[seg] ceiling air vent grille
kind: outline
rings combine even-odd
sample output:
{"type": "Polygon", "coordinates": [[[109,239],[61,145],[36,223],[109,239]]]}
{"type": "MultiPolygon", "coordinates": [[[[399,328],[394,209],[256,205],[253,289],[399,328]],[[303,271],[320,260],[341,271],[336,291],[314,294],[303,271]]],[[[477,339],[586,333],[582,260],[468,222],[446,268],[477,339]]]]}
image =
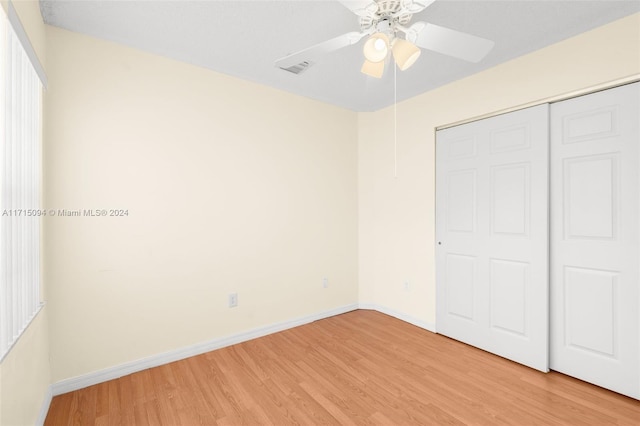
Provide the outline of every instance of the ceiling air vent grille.
{"type": "Polygon", "coordinates": [[[309,68],[314,63],[306,61],[291,66],[286,68],[282,67],[280,68],[284,70],[295,74],[300,74],[309,68]]]}

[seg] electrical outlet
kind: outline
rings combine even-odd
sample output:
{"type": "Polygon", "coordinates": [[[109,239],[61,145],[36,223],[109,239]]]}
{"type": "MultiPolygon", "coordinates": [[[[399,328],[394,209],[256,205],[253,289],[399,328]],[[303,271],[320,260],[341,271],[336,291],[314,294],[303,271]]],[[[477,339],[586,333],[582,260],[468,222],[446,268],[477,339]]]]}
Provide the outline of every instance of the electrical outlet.
{"type": "Polygon", "coordinates": [[[228,305],[230,308],[237,307],[238,303],[238,294],[236,293],[230,293],[228,297],[228,305]]]}
{"type": "Polygon", "coordinates": [[[322,279],[322,282],[323,288],[328,288],[329,285],[328,278],[327,279],[326,277],[322,279]]]}
{"type": "Polygon", "coordinates": [[[406,291],[410,291],[410,283],[408,281],[404,281],[404,290],[406,291]]]}

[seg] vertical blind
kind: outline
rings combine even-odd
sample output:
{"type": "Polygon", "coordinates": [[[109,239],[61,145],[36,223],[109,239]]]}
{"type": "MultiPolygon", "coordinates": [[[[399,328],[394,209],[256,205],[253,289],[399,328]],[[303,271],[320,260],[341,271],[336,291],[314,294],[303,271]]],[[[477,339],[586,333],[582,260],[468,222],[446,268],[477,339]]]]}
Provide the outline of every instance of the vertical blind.
{"type": "MultiPolygon", "coordinates": [[[[41,148],[42,132],[41,128],[42,94],[43,86],[18,32],[25,33],[22,28],[15,29],[1,7],[0,9],[0,215],[0,360],[5,356],[41,308],[40,289],[40,270],[41,174],[41,148]]],[[[9,14],[16,12],[10,9],[9,14]]]]}

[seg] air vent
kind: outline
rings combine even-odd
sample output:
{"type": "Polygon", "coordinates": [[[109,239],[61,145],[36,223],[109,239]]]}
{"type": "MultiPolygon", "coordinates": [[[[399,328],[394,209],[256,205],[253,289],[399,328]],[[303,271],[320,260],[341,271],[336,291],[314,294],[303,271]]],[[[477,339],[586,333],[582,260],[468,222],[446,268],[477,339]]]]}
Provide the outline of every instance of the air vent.
{"type": "Polygon", "coordinates": [[[314,63],[306,61],[291,66],[286,68],[282,67],[280,68],[286,71],[288,71],[295,74],[300,74],[310,67],[314,63]]]}

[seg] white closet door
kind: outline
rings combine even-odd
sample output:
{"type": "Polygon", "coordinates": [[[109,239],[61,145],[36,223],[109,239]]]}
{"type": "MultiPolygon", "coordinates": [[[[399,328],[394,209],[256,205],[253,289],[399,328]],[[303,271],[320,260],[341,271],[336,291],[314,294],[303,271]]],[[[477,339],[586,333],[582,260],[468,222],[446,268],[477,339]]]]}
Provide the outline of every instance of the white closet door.
{"type": "Polygon", "coordinates": [[[531,108],[436,132],[436,228],[437,332],[543,371],[548,370],[548,104],[531,108]]]}
{"type": "Polygon", "coordinates": [[[551,110],[551,368],[570,375],[636,398],[640,398],[639,301],[639,235],[639,204],[640,84],[633,84],[554,104],[551,110]]]}

